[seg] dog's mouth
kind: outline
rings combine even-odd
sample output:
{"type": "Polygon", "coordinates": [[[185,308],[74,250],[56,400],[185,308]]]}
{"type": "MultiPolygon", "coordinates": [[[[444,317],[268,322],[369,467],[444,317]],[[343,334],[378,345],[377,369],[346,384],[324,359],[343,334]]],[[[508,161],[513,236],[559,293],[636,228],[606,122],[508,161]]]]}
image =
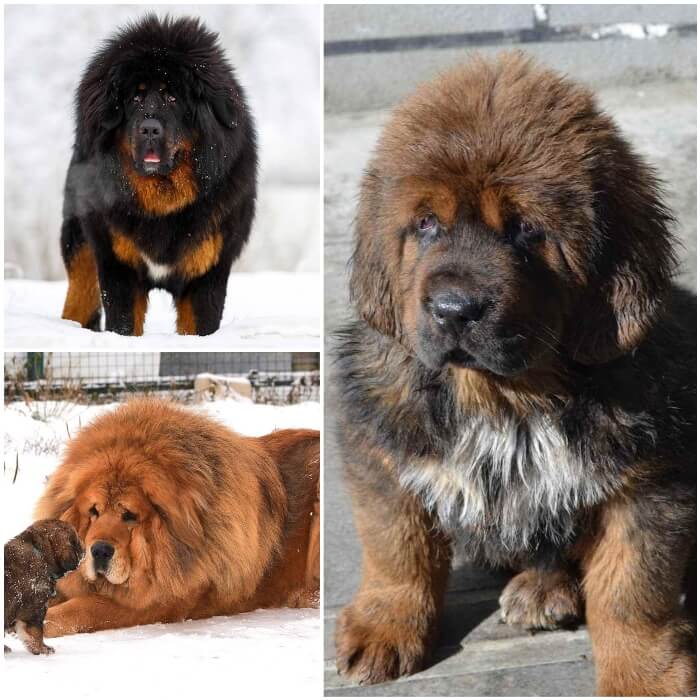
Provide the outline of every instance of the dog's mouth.
{"type": "Polygon", "coordinates": [[[167,176],[176,166],[179,160],[179,149],[174,149],[172,154],[165,153],[161,153],[156,149],[149,147],[145,151],[142,157],[136,162],[141,172],[147,175],[156,175],[167,176]]]}
{"type": "Polygon", "coordinates": [[[129,577],[128,567],[118,566],[113,560],[107,564],[98,563],[92,559],[87,561],[84,574],[88,581],[95,583],[100,581],[109,583],[113,585],[120,585],[126,583],[129,577]]]}
{"type": "Polygon", "coordinates": [[[444,364],[448,364],[456,367],[465,368],[477,368],[480,366],[476,357],[469,352],[460,348],[457,348],[447,353],[444,357],[444,364]]]}
{"type": "Polygon", "coordinates": [[[160,163],[161,157],[152,149],[148,149],[144,157],[144,162],[151,162],[160,163]]]}

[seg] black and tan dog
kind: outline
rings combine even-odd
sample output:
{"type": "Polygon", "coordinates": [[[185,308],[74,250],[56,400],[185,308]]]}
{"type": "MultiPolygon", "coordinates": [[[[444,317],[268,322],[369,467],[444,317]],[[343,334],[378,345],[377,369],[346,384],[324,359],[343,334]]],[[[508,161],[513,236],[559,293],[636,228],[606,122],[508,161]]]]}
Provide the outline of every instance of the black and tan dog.
{"type": "Polygon", "coordinates": [[[341,613],[337,630],[338,670],[365,682],[380,682],[421,669],[428,657],[443,597],[455,531],[476,561],[522,569],[504,590],[500,603],[505,621],[532,628],[554,628],[585,615],[593,643],[599,693],[623,695],[691,695],[696,687],[693,626],[695,590],[695,298],[671,283],[675,265],[670,228],[673,219],[661,200],[654,173],[633,151],[588,91],[514,53],[491,62],[476,59],[421,87],[395,111],[379,141],[362,184],[351,285],[360,319],[346,329],[338,352],[343,401],[342,442],[357,525],[364,547],[363,580],[355,600],[341,613]]]}
{"type": "MultiPolygon", "coordinates": [[[[50,599],[56,595],[56,581],[68,572],[78,568],[84,553],[82,543],[73,526],[63,521],[48,519],[36,522],[4,545],[4,631],[15,631],[28,650],[35,655],[53,653],[54,649],[44,643],[43,625],[50,599]]],[[[11,651],[5,646],[5,652],[11,651]]]]}
{"type": "Polygon", "coordinates": [[[128,335],[142,335],[149,290],[162,287],[173,295],[177,310],[177,333],[207,335],[219,329],[230,269],[249,237],[255,207],[257,159],[255,130],[245,99],[215,35],[192,18],[159,20],[151,14],[138,23],[126,27],[107,42],[88,65],[76,94],[76,141],[66,181],[61,246],[69,283],[62,317],[99,331],[103,307],[106,330],[128,335]]]}

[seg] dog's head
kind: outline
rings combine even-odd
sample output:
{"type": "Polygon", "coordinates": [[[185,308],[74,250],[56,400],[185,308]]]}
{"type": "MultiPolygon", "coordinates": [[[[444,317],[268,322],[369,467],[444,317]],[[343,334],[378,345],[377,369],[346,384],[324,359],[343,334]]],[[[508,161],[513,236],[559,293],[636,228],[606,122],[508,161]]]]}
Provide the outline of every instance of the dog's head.
{"type": "Polygon", "coordinates": [[[184,17],[175,19],[148,14],[140,20],[121,29],[100,48],[86,69],[76,95],[77,147],[81,161],[97,153],[110,153],[118,149],[124,169],[132,183],[141,182],[141,187],[148,187],[139,178],[184,187],[183,180],[191,180],[188,189],[190,197],[181,197],[183,206],[191,201],[195,192],[208,190],[231,170],[244,144],[254,142],[255,135],[243,92],[219,42],[218,35],[210,31],[197,19],[184,17]]]}
{"type": "Polygon", "coordinates": [[[29,543],[40,552],[48,569],[49,574],[52,578],[57,579],[76,569],[83,559],[85,552],[80,538],[74,527],[69,523],[56,519],[43,519],[35,522],[20,535],[21,540],[29,543]]]}
{"type": "Polygon", "coordinates": [[[550,366],[561,355],[585,364],[603,363],[634,348],[647,333],[667,290],[674,263],[668,226],[672,219],[661,201],[653,172],[634,154],[611,119],[599,109],[591,93],[516,53],[491,62],[475,60],[423,86],[396,110],[380,140],[362,185],[351,288],[361,314],[372,327],[399,340],[430,369],[452,364],[507,377],[550,366]]]}

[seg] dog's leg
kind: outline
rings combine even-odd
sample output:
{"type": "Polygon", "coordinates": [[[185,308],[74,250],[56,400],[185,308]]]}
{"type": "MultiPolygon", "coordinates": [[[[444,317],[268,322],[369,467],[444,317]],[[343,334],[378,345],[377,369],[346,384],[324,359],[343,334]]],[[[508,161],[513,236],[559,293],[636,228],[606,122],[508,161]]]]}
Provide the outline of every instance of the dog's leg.
{"type": "Polygon", "coordinates": [[[44,633],[41,622],[37,623],[31,623],[17,620],[15,624],[15,632],[30,653],[37,655],[41,654],[46,655],[54,653],[54,648],[45,644],[43,639],[44,633]]]}
{"type": "Polygon", "coordinates": [[[694,696],[696,687],[696,661],[691,649],[693,634],[691,627],[682,614],[681,599],[689,542],[691,504],[675,496],[656,494],[642,502],[621,498],[603,505],[598,528],[585,549],[582,562],[587,621],[592,639],[597,675],[597,691],[599,695],[636,696],[694,696]]]}
{"type": "Polygon", "coordinates": [[[49,608],[44,623],[44,634],[48,637],[54,637],[155,623],[180,621],[186,618],[189,609],[179,608],[177,604],[170,606],[156,606],[140,609],[129,608],[107,598],[94,594],[90,594],[71,599],[49,608]]]}
{"type": "Polygon", "coordinates": [[[529,568],[518,574],[507,584],[499,600],[502,621],[508,624],[529,629],[546,629],[571,628],[581,621],[583,614],[583,604],[578,577],[564,563],[559,567],[554,568],[537,566],[529,568]]]}
{"type": "Polygon", "coordinates": [[[210,335],[219,329],[226,298],[228,280],[232,263],[231,251],[224,248],[218,261],[204,274],[191,280],[187,285],[181,295],[176,299],[177,319],[177,334],[192,335],[210,335]]]}
{"type": "Polygon", "coordinates": [[[148,291],[135,269],[112,256],[110,252],[103,255],[99,262],[99,274],[103,306],[105,310],[105,330],[125,335],[140,336],[143,332],[148,300],[148,291]]]}
{"type": "Polygon", "coordinates": [[[79,220],[75,218],[70,218],[63,222],[61,238],[61,250],[68,277],[68,288],[61,318],[78,322],[81,326],[99,332],[101,313],[101,300],[96,261],[94,254],[90,246],[83,236],[79,220]]]}
{"type": "Polygon", "coordinates": [[[362,582],[354,601],[343,610],[338,619],[336,631],[337,666],[339,671],[362,683],[378,683],[420,670],[426,662],[436,631],[436,625],[449,571],[450,549],[447,539],[436,527],[416,498],[401,489],[394,475],[382,464],[372,464],[355,471],[362,476],[350,479],[356,525],[364,548],[362,582]]]}

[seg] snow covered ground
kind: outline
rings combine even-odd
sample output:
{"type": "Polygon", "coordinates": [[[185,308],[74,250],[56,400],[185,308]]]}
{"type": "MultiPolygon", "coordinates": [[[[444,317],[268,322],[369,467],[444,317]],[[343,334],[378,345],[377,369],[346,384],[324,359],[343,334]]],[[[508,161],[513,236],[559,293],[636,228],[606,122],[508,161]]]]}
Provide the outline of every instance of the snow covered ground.
{"type": "MultiPolygon", "coordinates": [[[[226,697],[272,697],[307,698],[320,695],[322,662],[320,611],[279,609],[175,624],[162,624],[58,638],[49,642],[56,650],[55,656],[35,657],[26,652],[14,636],[4,639],[13,651],[5,656],[3,687],[36,697],[74,698],[168,698],[201,697],[207,689],[226,697]]],[[[3,542],[21,531],[31,522],[34,505],[48,476],[56,466],[67,437],[101,413],[115,406],[87,406],[61,402],[34,402],[30,405],[10,404],[4,411],[3,542]]],[[[225,400],[200,404],[195,407],[244,434],[259,435],[277,428],[298,427],[321,428],[321,409],[317,402],[282,407],[259,405],[246,401],[225,400]]]]}
{"type": "Polygon", "coordinates": [[[234,273],[230,278],[224,315],[219,331],[207,337],[179,336],[175,333],[175,313],[170,295],[159,290],[151,291],[144,333],[142,337],[127,337],[112,333],[97,333],[82,328],[76,323],[60,319],[67,283],[23,280],[6,280],[4,284],[5,312],[5,349],[20,350],[138,349],[143,350],[256,350],[315,351],[320,349],[321,301],[320,276],[312,273],[265,272],[261,273],[234,273]]]}

